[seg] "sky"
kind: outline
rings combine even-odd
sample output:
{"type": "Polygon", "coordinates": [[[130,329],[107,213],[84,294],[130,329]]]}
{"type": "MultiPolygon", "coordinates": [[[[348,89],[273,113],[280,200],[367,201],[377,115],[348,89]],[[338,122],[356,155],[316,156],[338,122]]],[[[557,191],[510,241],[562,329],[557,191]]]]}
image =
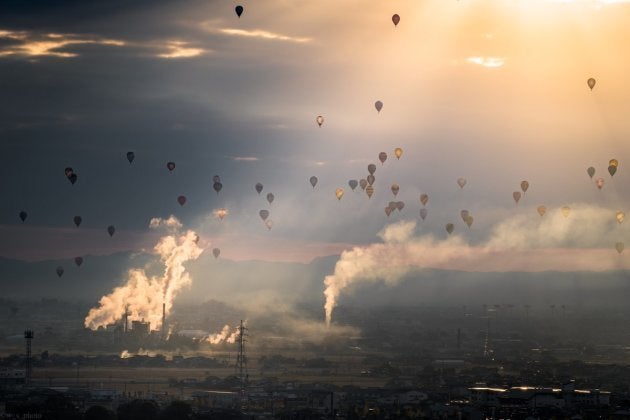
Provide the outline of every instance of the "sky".
{"type": "Polygon", "coordinates": [[[615,245],[630,242],[629,220],[618,224],[616,212],[630,213],[627,164],[630,160],[630,59],[628,55],[630,1],[610,0],[525,0],[265,1],[155,0],[83,2],[12,1],[0,4],[0,155],[3,181],[0,185],[0,257],[33,261],[153,249],[159,237],[148,221],[173,215],[201,237],[201,246],[209,250],[219,246],[224,259],[307,262],[315,258],[392,242],[382,236],[404,225],[406,242],[481,254],[474,267],[453,259],[430,267],[464,270],[569,270],[578,258],[581,270],[629,269],[628,251],[617,253],[615,245]],[[373,197],[348,187],[348,180],[366,178],[369,163],[377,164],[373,197]],[[384,209],[390,201],[403,201],[406,207],[386,217],[384,209]],[[426,220],[419,219],[422,193],[429,194],[426,220]],[[524,179],[531,185],[516,204],[513,197],[524,179]],[[274,224],[269,230],[258,214],[267,209],[274,224]],[[71,166],[79,179],[73,186],[63,174],[71,166]],[[459,213],[465,208],[475,220],[468,228],[459,213]],[[219,174],[223,187],[218,194],[213,189],[213,176],[219,174]],[[611,158],[620,162],[612,178],[607,169],[611,158]],[[222,207],[229,212],[221,221],[214,212],[222,207]],[[389,188],[394,182],[401,190],[395,198],[389,188]],[[380,151],[389,155],[383,165],[377,160],[380,151]],[[234,10],[239,3],[245,9],[239,19],[234,10]],[[567,218],[560,214],[563,205],[572,209],[567,218]],[[345,190],[340,201],[334,196],[337,187],[345,190]],[[393,156],[396,146],[404,151],[399,160],[393,156]],[[586,171],[591,165],[597,170],[592,180],[586,171]],[[128,163],[126,152],[134,151],[135,161],[128,163]],[[547,206],[544,217],[536,212],[539,205],[547,206]],[[79,228],[72,223],[76,215],[83,217],[79,228]],[[258,181],[264,185],[261,195],[253,187],[258,181]],[[445,231],[447,222],[455,225],[452,235],[445,231]],[[110,224],[117,228],[112,238],[106,230],[110,224]],[[188,199],[182,207],[176,200],[181,194],[188,199]],[[597,80],[592,91],[586,81],[591,77],[597,80]],[[391,21],[394,12],[401,17],[397,26],[391,21]],[[308,181],[311,176],[319,178],[314,189],[308,181]],[[594,185],[597,178],[605,180],[601,190],[594,185]],[[170,160],[177,165],[171,173],[166,166],[170,160]],[[375,109],[375,101],[384,103],[380,113],[375,109]],[[29,214],[22,224],[20,210],[29,214]],[[467,179],[462,189],[457,178],[467,179]]]}

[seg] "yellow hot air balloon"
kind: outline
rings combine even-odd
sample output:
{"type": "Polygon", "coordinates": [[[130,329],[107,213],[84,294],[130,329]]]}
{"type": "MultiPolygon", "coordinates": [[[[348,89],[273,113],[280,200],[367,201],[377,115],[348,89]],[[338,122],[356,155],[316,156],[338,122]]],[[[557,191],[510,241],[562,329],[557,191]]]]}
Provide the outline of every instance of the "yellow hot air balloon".
{"type": "Polygon", "coordinates": [[[618,165],[618,160],[616,159],[611,159],[609,162],[609,166],[613,166],[617,167],[618,165]]]}
{"type": "Polygon", "coordinates": [[[426,194],[421,194],[420,197],[420,201],[424,207],[426,205],[429,199],[428,195],[426,194]]]}
{"type": "Polygon", "coordinates": [[[566,218],[568,218],[569,214],[570,214],[571,210],[569,206],[563,206],[561,209],[562,215],[566,218]]]}
{"type": "Polygon", "coordinates": [[[525,180],[523,181],[522,181],[520,185],[523,192],[524,193],[526,193],[529,187],[529,182],[525,180]]]}
{"type": "Polygon", "coordinates": [[[221,220],[228,214],[228,210],[225,208],[220,208],[215,210],[215,216],[217,217],[221,220]]]}
{"type": "Polygon", "coordinates": [[[616,219],[619,224],[623,223],[623,222],[625,219],[625,213],[621,211],[617,211],[616,215],[616,219]]]}
{"type": "Polygon", "coordinates": [[[401,157],[403,152],[402,148],[398,147],[399,148],[395,148],[394,153],[397,159],[401,159],[399,158],[401,157]]]}
{"type": "Polygon", "coordinates": [[[445,228],[449,235],[452,234],[452,233],[454,229],[454,225],[451,223],[447,223],[445,226],[445,228]]]}
{"type": "Polygon", "coordinates": [[[545,206],[543,205],[541,205],[537,207],[537,211],[541,217],[545,214],[547,210],[545,206]]]}
{"type": "Polygon", "coordinates": [[[621,254],[623,251],[625,247],[623,242],[617,242],[615,245],[615,247],[618,253],[621,254]]]}
{"type": "Polygon", "coordinates": [[[369,198],[373,195],[374,191],[374,187],[372,185],[368,185],[365,190],[369,198]]]}
{"type": "Polygon", "coordinates": [[[338,200],[341,200],[344,194],[344,192],[343,188],[338,188],[335,190],[335,194],[338,200]]]}

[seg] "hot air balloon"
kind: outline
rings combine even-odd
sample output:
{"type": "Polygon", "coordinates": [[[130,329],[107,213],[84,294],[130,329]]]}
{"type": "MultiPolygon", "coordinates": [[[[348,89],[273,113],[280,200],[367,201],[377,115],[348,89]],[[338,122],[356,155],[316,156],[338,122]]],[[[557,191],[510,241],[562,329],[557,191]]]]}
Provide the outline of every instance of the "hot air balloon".
{"type": "Polygon", "coordinates": [[[402,148],[398,147],[396,149],[395,147],[394,153],[397,159],[401,159],[399,158],[401,157],[403,152],[402,148]]]}
{"type": "Polygon", "coordinates": [[[25,211],[20,211],[19,214],[19,218],[21,219],[22,223],[24,223],[28,216],[27,212],[25,211]]]}
{"type": "Polygon", "coordinates": [[[186,202],[187,200],[185,196],[181,195],[177,197],[177,201],[182,207],[186,202]]]}
{"type": "Polygon", "coordinates": [[[239,18],[240,18],[244,10],[243,6],[239,5],[238,4],[235,8],[235,11],[238,17],[239,18]]]}
{"type": "Polygon", "coordinates": [[[220,190],[221,190],[223,186],[221,182],[214,182],[213,187],[213,188],[217,194],[218,194],[220,190]]]}
{"type": "Polygon", "coordinates": [[[274,200],[275,198],[274,194],[270,193],[268,193],[266,197],[268,202],[269,202],[270,205],[274,200]]]}
{"type": "Polygon", "coordinates": [[[355,190],[358,185],[358,181],[354,179],[348,181],[348,184],[352,190],[353,191],[355,190]]]}
{"type": "Polygon", "coordinates": [[[562,214],[565,218],[569,218],[568,217],[571,211],[570,207],[566,206],[563,206],[561,209],[562,214]]]}
{"type": "Polygon", "coordinates": [[[318,178],[315,176],[311,176],[309,180],[310,184],[314,189],[318,181],[318,178]]]}
{"type": "Polygon", "coordinates": [[[335,195],[339,201],[343,197],[344,193],[344,192],[343,188],[337,188],[335,191],[335,195]]]}
{"type": "Polygon", "coordinates": [[[392,211],[391,207],[390,206],[386,206],[384,209],[386,216],[389,217],[392,211]]]}
{"type": "Polygon", "coordinates": [[[445,228],[448,234],[451,235],[454,230],[454,225],[451,223],[447,223],[445,226],[445,228]]]}
{"type": "Polygon", "coordinates": [[[255,189],[258,194],[260,194],[262,192],[263,188],[263,184],[259,182],[255,184],[255,189]]]}
{"type": "Polygon", "coordinates": [[[270,229],[272,228],[274,223],[273,221],[274,220],[269,219],[265,220],[265,224],[268,230],[272,230],[270,229]]]}
{"type": "Polygon", "coordinates": [[[597,178],[595,181],[597,188],[601,190],[603,188],[605,181],[603,178],[597,178]]]}
{"type": "Polygon", "coordinates": [[[461,210],[460,215],[464,223],[469,215],[469,211],[467,210],[461,210]]]}
{"type": "Polygon", "coordinates": [[[609,166],[608,167],[608,171],[611,176],[611,178],[615,174],[617,170],[617,166],[611,165],[609,166]]]}
{"type": "Polygon", "coordinates": [[[367,176],[367,181],[370,186],[374,184],[375,180],[375,179],[374,175],[371,175],[371,174],[367,176]]]}
{"type": "Polygon", "coordinates": [[[76,227],[79,227],[82,221],[82,217],[80,216],[74,216],[73,220],[76,227]]]}
{"type": "Polygon", "coordinates": [[[383,165],[386,160],[387,158],[387,153],[385,152],[380,152],[378,156],[379,160],[383,165]]]}
{"type": "Polygon", "coordinates": [[[593,78],[589,78],[587,81],[587,83],[588,87],[592,90],[594,87],[596,83],[596,80],[593,78]]]}
{"type": "Polygon", "coordinates": [[[215,215],[221,220],[228,214],[228,210],[225,208],[220,208],[215,211],[215,215]]]}
{"type": "Polygon", "coordinates": [[[465,222],[470,229],[474,221],[474,219],[473,217],[469,215],[466,219],[465,222]]]}
{"type": "Polygon", "coordinates": [[[364,190],[365,190],[368,185],[368,181],[365,179],[361,179],[359,182],[360,187],[364,190]]]}
{"type": "Polygon", "coordinates": [[[169,171],[171,172],[175,169],[175,165],[176,166],[174,162],[168,162],[166,165],[169,171]]]}
{"type": "Polygon", "coordinates": [[[458,178],[457,180],[457,184],[463,189],[464,186],[466,185],[467,181],[465,178],[458,178]]]}
{"type": "Polygon", "coordinates": [[[374,192],[374,187],[372,185],[368,185],[365,190],[367,195],[368,195],[368,199],[369,197],[370,199],[374,192]]]}
{"type": "Polygon", "coordinates": [[[405,203],[403,201],[400,201],[396,202],[396,207],[398,210],[399,211],[403,211],[401,210],[405,207],[405,203]]]}
{"type": "Polygon", "coordinates": [[[60,277],[63,275],[64,271],[63,267],[62,266],[58,266],[56,269],[56,272],[59,278],[60,277]]]}
{"type": "Polygon", "coordinates": [[[68,180],[74,185],[77,179],[77,175],[74,172],[72,167],[66,167],[64,173],[68,180]]]}
{"type": "Polygon", "coordinates": [[[259,211],[259,215],[263,221],[267,220],[267,219],[269,215],[269,211],[264,209],[259,211]]]}
{"type": "Polygon", "coordinates": [[[623,223],[623,222],[625,219],[625,213],[621,211],[617,211],[616,215],[616,219],[619,224],[623,223]]]}
{"type": "Polygon", "coordinates": [[[547,210],[545,206],[543,205],[541,205],[537,207],[537,211],[541,217],[545,214],[547,210]]]}
{"type": "Polygon", "coordinates": [[[429,198],[427,194],[421,194],[420,197],[420,201],[424,207],[428,202],[429,198]]]}
{"type": "Polygon", "coordinates": [[[428,214],[428,210],[426,208],[422,208],[419,213],[422,220],[425,220],[428,214]]]}
{"type": "Polygon", "coordinates": [[[397,26],[400,20],[400,16],[398,14],[394,14],[392,17],[392,22],[394,23],[395,27],[397,26]]]}
{"type": "Polygon", "coordinates": [[[367,168],[370,175],[372,175],[374,174],[376,169],[376,165],[374,164],[369,164],[367,168]]]}
{"type": "Polygon", "coordinates": [[[321,127],[324,121],[323,115],[322,117],[321,115],[316,117],[316,121],[319,126],[320,127],[321,127]]]}
{"type": "Polygon", "coordinates": [[[111,238],[114,234],[116,229],[115,228],[113,225],[109,225],[111,226],[108,226],[107,231],[111,238]]]}
{"type": "Polygon", "coordinates": [[[526,193],[529,187],[529,182],[525,180],[523,181],[522,181],[520,185],[523,192],[524,193],[526,193]]]}
{"type": "Polygon", "coordinates": [[[615,248],[620,255],[623,251],[625,247],[623,242],[618,242],[615,244],[615,248]]]}
{"type": "Polygon", "coordinates": [[[83,262],[83,258],[81,257],[75,257],[74,261],[77,266],[79,267],[81,266],[83,262]]]}
{"type": "Polygon", "coordinates": [[[135,153],[131,151],[130,151],[126,153],[127,160],[128,160],[130,164],[132,163],[135,158],[135,153]]]}
{"type": "Polygon", "coordinates": [[[218,248],[214,248],[212,252],[215,258],[218,258],[220,254],[220,249],[218,248]]]}
{"type": "Polygon", "coordinates": [[[397,195],[400,189],[399,185],[398,184],[394,184],[391,186],[391,190],[395,197],[397,195]]]}
{"type": "Polygon", "coordinates": [[[221,179],[219,175],[213,175],[212,179],[213,183],[220,183],[221,181],[221,179]]]}
{"type": "Polygon", "coordinates": [[[587,169],[587,174],[588,174],[590,178],[594,178],[593,177],[596,171],[594,167],[590,167],[588,168],[587,169]]]}
{"type": "Polygon", "coordinates": [[[519,204],[518,203],[521,197],[521,193],[520,191],[516,191],[512,193],[515,203],[519,204]]]}
{"type": "Polygon", "coordinates": [[[377,112],[381,113],[380,112],[383,107],[383,102],[379,100],[380,101],[376,101],[374,105],[377,111],[377,112]]]}

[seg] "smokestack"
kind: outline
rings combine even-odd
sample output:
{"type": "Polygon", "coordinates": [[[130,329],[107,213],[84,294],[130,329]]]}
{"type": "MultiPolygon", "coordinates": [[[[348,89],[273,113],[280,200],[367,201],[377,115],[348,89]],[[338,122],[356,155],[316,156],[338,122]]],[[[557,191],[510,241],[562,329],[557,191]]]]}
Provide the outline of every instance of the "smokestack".
{"type": "Polygon", "coordinates": [[[162,306],[162,324],[161,329],[163,337],[165,336],[166,330],[165,315],[166,317],[165,310],[166,306],[165,301],[162,306]]]}
{"type": "Polygon", "coordinates": [[[128,306],[125,307],[124,318],[124,333],[127,333],[128,331],[128,314],[129,316],[128,306]]]}

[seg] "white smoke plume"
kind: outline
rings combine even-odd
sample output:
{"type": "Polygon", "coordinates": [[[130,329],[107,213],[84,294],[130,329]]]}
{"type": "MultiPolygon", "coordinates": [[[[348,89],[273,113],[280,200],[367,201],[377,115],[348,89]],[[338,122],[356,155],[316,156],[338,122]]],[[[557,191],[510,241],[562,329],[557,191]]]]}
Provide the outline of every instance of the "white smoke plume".
{"type": "Polygon", "coordinates": [[[235,343],[238,338],[239,334],[239,325],[232,330],[229,325],[226,324],[219,333],[211,334],[204,340],[212,344],[219,344],[225,342],[230,344],[235,343]]]}
{"type": "Polygon", "coordinates": [[[342,291],[357,283],[382,281],[389,285],[394,284],[411,271],[424,268],[476,272],[498,272],[587,271],[630,270],[630,261],[626,255],[617,253],[614,248],[616,242],[627,236],[628,227],[617,224],[614,210],[592,205],[572,204],[569,217],[564,217],[560,211],[551,211],[541,218],[533,210],[526,214],[516,215],[498,224],[491,229],[490,237],[482,244],[470,245],[460,236],[454,235],[444,240],[438,240],[432,235],[414,237],[416,221],[404,221],[387,226],[379,234],[383,242],[355,248],[343,252],[335,267],[334,273],[325,277],[324,286],[326,325],[330,326],[333,311],[337,304],[342,291]]]}
{"type": "Polygon", "coordinates": [[[162,329],[162,304],[165,304],[165,312],[167,316],[170,312],[175,298],[181,289],[190,285],[192,280],[184,265],[188,261],[197,259],[204,250],[197,245],[199,237],[195,232],[189,230],[184,233],[178,232],[182,225],[175,217],[171,216],[167,219],[152,219],[150,224],[151,228],[166,227],[170,233],[161,238],[154,248],[165,267],[162,276],[147,276],[145,270],[136,268],[129,270],[126,284],[116,288],[109,294],[100,299],[99,306],[91,309],[84,321],[84,325],[93,330],[116,322],[122,319],[126,310],[128,311],[128,322],[139,320],[147,321],[154,330],[162,329]]]}

